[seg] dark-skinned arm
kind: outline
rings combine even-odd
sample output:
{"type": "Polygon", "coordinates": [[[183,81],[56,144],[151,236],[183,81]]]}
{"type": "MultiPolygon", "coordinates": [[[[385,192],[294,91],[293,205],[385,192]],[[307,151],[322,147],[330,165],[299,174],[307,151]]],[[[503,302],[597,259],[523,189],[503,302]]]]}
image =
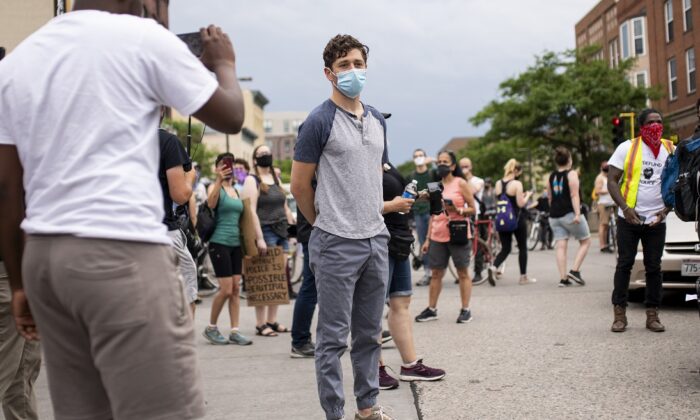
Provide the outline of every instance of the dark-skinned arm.
{"type": "Polygon", "coordinates": [[[609,164],[608,181],[608,191],[614,202],[622,209],[625,220],[631,224],[641,224],[639,217],[634,208],[630,208],[627,204],[622,194],[619,183],[624,171],[609,164]]]}
{"type": "Polygon", "coordinates": [[[232,44],[227,34],[223,33],[221,28],[212,25],[207,28],[200,29],[203,48],[201,59],[202,63],[211,71],[215,73],[219,86],[209,100],[193,115],[202,122],[218,131],[231,134],[240,132],[244,119],[244,108],[243,95],[238,80],[236,69],[235,55],[232,44]]]}
{"type": "Polygon", "coordinates": [[[0,248],[9,278],[12,291],[12,309],[18,331],[25,338],[31,340],[38,340],[38,333],[28,303],[24,290],[21,270],[22,256],[24,248],[24,233],[19,227],[25,216],[24,206],[23,171],[19,158],[16,147],[8,145],[0,145],[0,215],[0,248]]]}

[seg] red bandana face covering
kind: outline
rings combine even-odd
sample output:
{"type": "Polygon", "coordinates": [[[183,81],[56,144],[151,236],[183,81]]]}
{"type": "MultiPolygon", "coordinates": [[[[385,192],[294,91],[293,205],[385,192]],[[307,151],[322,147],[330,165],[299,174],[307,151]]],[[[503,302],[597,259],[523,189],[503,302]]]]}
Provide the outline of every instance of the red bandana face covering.
{"type": "Polygon", "coordinates": [[[661,146],[661,139],[663,132],[663,125],[660,123],[652,123],[641,127],[640,130],[641,135],[644,142],[652,151],[654,154],[655,158],[658,158],[661,146]]]}

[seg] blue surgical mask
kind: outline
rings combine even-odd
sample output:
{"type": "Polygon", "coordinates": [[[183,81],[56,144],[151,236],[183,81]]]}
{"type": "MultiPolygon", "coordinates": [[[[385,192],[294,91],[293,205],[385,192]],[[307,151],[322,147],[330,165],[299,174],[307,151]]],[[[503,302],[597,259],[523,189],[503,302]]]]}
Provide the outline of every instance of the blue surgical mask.
{"type": "Polygon", "coordinates": [[[345,96],[353,99],[359,96],[366,80],[366,69],[353,69],[334,74],[337,78],[336,88],[345,96]]]}

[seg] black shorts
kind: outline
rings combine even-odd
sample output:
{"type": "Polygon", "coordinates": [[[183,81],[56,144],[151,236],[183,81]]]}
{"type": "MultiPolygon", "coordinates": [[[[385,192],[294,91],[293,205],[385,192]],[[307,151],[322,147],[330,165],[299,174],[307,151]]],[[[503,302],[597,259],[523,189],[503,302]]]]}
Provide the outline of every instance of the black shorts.
{"type": "Polygon", "coordinates": [[[215,243],[209,243],[209,253],[216,277],[224,278],[242,274],[242,252],[240,246],[232,247],[215,243]]]}

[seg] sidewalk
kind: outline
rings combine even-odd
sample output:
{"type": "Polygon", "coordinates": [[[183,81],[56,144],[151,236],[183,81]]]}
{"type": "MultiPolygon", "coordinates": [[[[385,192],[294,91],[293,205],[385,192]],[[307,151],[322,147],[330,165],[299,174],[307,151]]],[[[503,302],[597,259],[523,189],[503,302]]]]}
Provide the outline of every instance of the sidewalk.
{"type": "MultiPolygon", "coordinates": [[[[277,418],[306,420],[325,418],[318,400],[313,359],[293,359],[289,357],[291,342],[290,334],[281,334],[277,338],[254,336],[255,310],[246,306],[246,300],[241,300],[241,332],[254,340],[253,345],[244,347],[232,345],[216,346],[209,344],[201,335],[208,322],[212,298],[206,297],[196,311],[196,339],[203,378],[205,397],[207,404],[207,419],[264,419],[277,418]]],[[[393,416],[401,420],[418,420],[410,383],[402,382],[398,389],[380,392],[379,402],[384,406],[392,409],[393,416]]],[[[346,418],[352,419],[356,410],[352,388],[352,372],[349,353],[342,357],[345,377],[346,418]]],[[[46,373],[43,366],[37,385],[37,397],[39,401],[40,418],[45,419],[53,418],[46,380],[46,373]]],[[[387,364],[398,372],[401,361],[392,341],[384,345],[384,356],[387,364]]],[[[291,328],[293,300],[290,305],[281,306],[279,310],[279,322],[291,328]]],[[[226,336],[229,326],[229,318],[225,308],[219,320],[219,328],[226,336]]]]}

